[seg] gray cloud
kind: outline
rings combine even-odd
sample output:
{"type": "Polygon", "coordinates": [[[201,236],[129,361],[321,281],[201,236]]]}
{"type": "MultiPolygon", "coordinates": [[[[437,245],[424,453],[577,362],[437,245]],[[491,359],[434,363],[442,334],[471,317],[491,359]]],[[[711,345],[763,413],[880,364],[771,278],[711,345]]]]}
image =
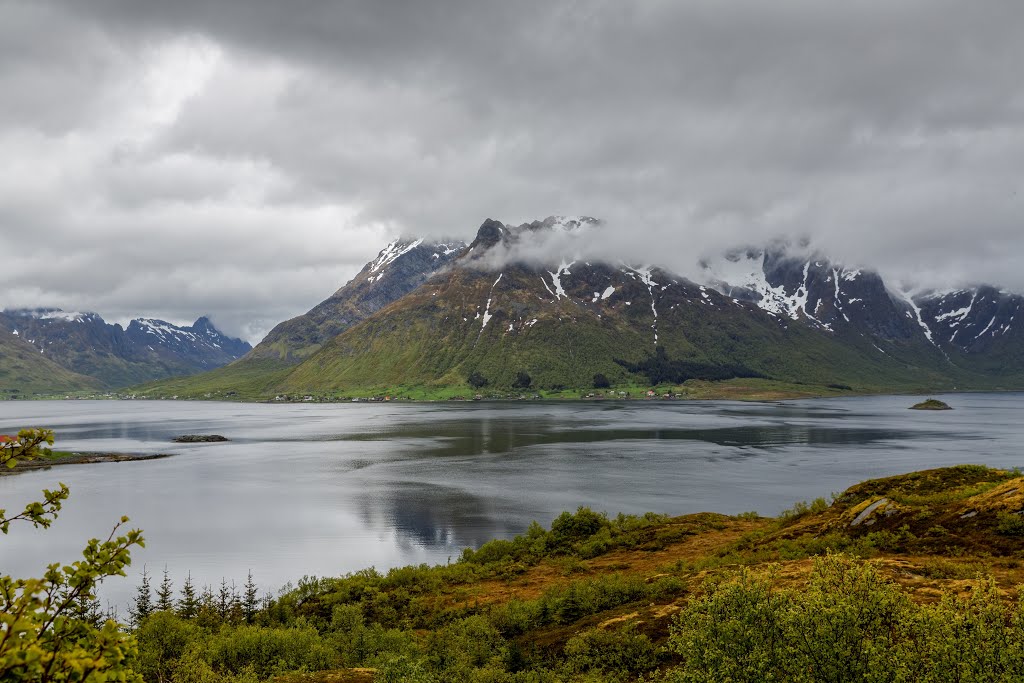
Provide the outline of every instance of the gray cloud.
{"type": "Polygon", "coordinates": [[[1024,86],[1017,73],[1024,49],[1018,38],[1024,7],[1014,0],[823,3],[810,0],[645,2],[337,2],[70,0],[63,2],[0,2],[0,85],[10,105],[0,112],[0,249],[20,257],[0,275],[1,305],[45,304],[96,309],[113,318],[147,313],[183,322],[207,312],[231,331],[253,336],[322,300],[396,233],[469,236],[485,216],[517,223],[556,213],[595,215],[608,221],[589,249],[689,271],[703,253],[785,234],[805,236],[840,259],[875,266],[892,279],[943,285],[986,280],[1024,291],[1020,229],[1024,144],[1024,86]]]}

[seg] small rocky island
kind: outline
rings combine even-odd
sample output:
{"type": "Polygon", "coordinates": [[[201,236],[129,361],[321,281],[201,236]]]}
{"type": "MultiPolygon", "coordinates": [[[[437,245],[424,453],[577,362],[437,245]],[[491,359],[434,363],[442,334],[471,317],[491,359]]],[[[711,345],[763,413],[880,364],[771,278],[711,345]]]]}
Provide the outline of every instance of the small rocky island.
{"type": "Polygon", "coordinates": [[[930,410],[935,411],[952,410],[951,406],[942,401],[935,399],[929,399],[911,406],[911,409],[918,410],[930,410]]]}
{"type": "Polygon", "coordinates": [[[200,443],[223,442],[229,441],[230,440],[221,435],[213,434],[206,435],[198,434],[179,435],[171,440],[176,443],[200,443]]]}

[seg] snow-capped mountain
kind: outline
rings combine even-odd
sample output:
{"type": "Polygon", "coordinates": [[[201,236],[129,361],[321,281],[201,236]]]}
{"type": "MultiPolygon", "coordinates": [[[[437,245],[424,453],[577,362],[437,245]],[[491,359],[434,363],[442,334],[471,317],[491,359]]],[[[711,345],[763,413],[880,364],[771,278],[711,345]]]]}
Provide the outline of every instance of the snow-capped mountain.
{"type": "Polygon", "coordinates": [[[877,272],[862,268],[849,268],[834,263],[821,253],[807,253],[802,247],[791,251],[787,245],[774,245],[768,248],[736,250],[702,264],[707,284],[728,295],[754,303],[772,315],[801,322],[829,333],[868,335],[891,341],[923,340],[947,353],[982,354],[1010,343],[1019,343],[1019,314],[1024,303],[1024,297],[986,285],[949,291],[902,292],[887,286],[877,272]]]}
{"type": "Polygon", "coordinates": [[[909,340],[922,333],[910,304],[904,297],[890,293],[880,276],[874,271],[835,264],[822,254],[791,253],[783,244],[767,248],[734,250],[715,260],[705,260],[702,264],[707,284],[730,296],[753,303],[773,316],[802,322],[828,333],[847,332],[865,333],[889,340],[909,340]]]}
{"type": "Polygon", "coordinates": [[[188,359],[203,369],[211,369],[233,361],[251,350],[251,346],[242,340],[226,336],[215,327],[206,316],[198,318],[192,326],[187,327],[177,326],[162,320],[139,318],[132,320],[125,331],[126,337],[137,345],[160,350],[165,353],[188,359]]]}
{"type": "Polygon", "coordinates": [[[254,349],[246,360],[266,359],[295,363],[319,349],[321,345],[351,326],[419,287],[433,274],[446,268],[467,249],[462,241],[434,242],[419,238],[400,238],[392,241],[349,282],[324,301],[305,314],[279,324],[254,349]]]}
{"type": "Polygon", "coordinates": [[[227,336],[219,331],[204,316],[191,326],[178,326],[159,320],[141,318],[131,321],[126,330],[117,324],[109,324],[96,313],[67,311],[51,308],[6,310],[0,313],[0,327],[29,344],[50,360],[76,373],[98,379],[103,386],[112,388],[175,375],[194,373],[215,368],[233,361],[251,349],[248,343],[227,336]]]}
{"type": "Polygon", "coordinates": [[[1009,344],[1022,344],[1021,332],[1024,327],[1024,297],[986,285],[943,292],[930,291],[914,294],[912,300],[917,308],[922,324],[928,331],[930,338],[940,344],[955,348],[969,354],[984,354],[1009,344]]]}

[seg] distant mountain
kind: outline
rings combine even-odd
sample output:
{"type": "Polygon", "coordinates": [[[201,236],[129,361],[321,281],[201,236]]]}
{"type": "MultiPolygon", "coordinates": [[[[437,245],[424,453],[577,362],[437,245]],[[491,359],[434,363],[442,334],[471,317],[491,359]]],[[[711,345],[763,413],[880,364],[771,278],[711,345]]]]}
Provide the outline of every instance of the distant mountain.
{"type": "Polygon", "coordinates": [[[158,320],[141,318],[131,321],[126,330],[117,324],[109,324],[96,313],[69,312],[52,308],[6,310],[0,313],[0,329],[32,347],[35,352],[57,365],[78,375],[94,378],[96,386],[107,388],[121,387],[175,375],[193,374],[229,363],[250,350],[249,343],[223,335],[204,316],[187,328],[158,320]]]}
{"type": "Polygon", "coordinates": [[[857,338],[893,345],[879,352],[893,352],[894,348],[910,349],[919,364],[932,365],[945,374],[972,382],[978,381],[977,373],[1002,386],[1019,386],[1024,373],[1024,297],[986,285],[949,291],[903,292],[888,288],[878,273],[863,268],[849,268],[833,263],[821,253],[808,253],[801,245],[776,244],[764,249],[741,249],[730,252],[718,260],[702,262],[707,283],[730,296],[753,303],[770,314],[796,321],[853,344],[857,338]]]}
{"type": "Polygon", "coordinates": [[[537,253],[537,236],[581,235],[600,228],[600,222],[588,217],[553,217],[516,226],[485,220],[470,245],[427,245],[415,239],[392,243],[336,294],[305,315],[282,324],[244,360],[200,376],[152,386],[155,393],[239,392],[244,395],[363,392],[376,388],[465,386],[470,375],[495,387],[514,388],[527,375],[533,388],[590,387],[598,373],[617,384],[753,376],[798,383],[876,390],[1024,386],[1024,366],[1013,320],[1017,298],[988,289],[967,312],[963,294],[909,296],[889,289],[877,273],[835,265],[824,256],[782,246],[734,251],[704,265],[705,282],[695,283],[658,267],[563,260],[555,253],[537,253]],[[970,326],[972,345],[961,346],[947,328],[955,317],[961,330],[970,326]]]}

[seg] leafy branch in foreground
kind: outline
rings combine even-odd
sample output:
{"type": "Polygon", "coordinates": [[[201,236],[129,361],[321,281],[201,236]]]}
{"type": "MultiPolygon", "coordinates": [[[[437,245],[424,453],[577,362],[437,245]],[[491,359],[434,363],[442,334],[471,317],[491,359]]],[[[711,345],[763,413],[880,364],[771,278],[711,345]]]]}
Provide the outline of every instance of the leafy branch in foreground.
{"type": "MultiPolygon", "coordinates": [[[[105,540],[91,539],[84,548],[81,559],[68,565],[50,564],[41,578],[16,579],[0,574],[0,679],[11,682],[22,681],[45,683],[52,681],[97,682],[105,681],[132,682],[143,680],[130,667],[137,655],[136,641],[111,619],[99,624],[81,608],[96,601],[96,588],[107,577],[125,575],[125,569],[130,563],[130,547],[145,546],[141,531],[133,530],[117,535],[129,518],[123,516],[105,540]]],[[[16,437],[0,436],[0,466],[12,467],[22,460],[31,460],[48,455],[54,432],[40,428],[20,431],[16,437]]],[[[6,534],[12,521],[23,521],[45,528],[51,525],[70,491],[62,483],[57,491],[43,490],[44,500],[28,504],[23,512],[10,517],[0,509],[0,529],[6,534]]]]}
{"type": "MultiPolygon", "coordinates": [[[[21,461],[28,461],[50,455],[51,451],[47,446],[53,445],[54,435],[51,430],[41,429],[22,429],[17,436],[0,435],[0,468],[13,468],[21,461]]],[[[69,489],[61,483],[58,490],[43,490],[43,501],[29,503],[21,513],[8,517],[5,509],[0,508],[0,531],[7,535],[11,523],[15,521],[27,521],[38,527],[46,528],[53,522],[64,501],[69,496],[69,489]]]]}

